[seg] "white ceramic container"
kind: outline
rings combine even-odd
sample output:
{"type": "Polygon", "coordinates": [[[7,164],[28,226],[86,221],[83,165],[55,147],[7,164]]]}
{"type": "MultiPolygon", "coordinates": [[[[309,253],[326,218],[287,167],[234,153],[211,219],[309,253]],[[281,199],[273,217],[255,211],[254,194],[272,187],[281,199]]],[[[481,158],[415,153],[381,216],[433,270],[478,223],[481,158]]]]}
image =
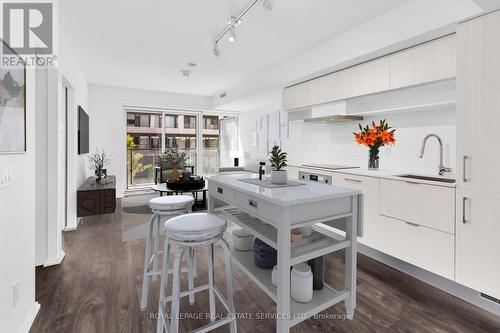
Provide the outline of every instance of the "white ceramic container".
{"type": "Polygon", "coordinates": [[[275,171],[277,170],[272,170],[271,175],[271,183],[274,184],[280,185],[281,184],[286,184],[287,182],[287,171],[285,170],[275,171]]]}
{"type": "Polygon", "coordinates": [[[307,303],[311,301],[313,297],[313,277],[310,266],[304,263],[294,265],[291,274],[291,297],[296,301],[302,303],[307,303]]]}
{"type": "Polygon", "coordinates": [[[243,229],[236,229],[232,231],[233,241],[233,246],[236,250],[243,251],[249,251],[253,250],[253,235],[249,233],[243,229]]]}

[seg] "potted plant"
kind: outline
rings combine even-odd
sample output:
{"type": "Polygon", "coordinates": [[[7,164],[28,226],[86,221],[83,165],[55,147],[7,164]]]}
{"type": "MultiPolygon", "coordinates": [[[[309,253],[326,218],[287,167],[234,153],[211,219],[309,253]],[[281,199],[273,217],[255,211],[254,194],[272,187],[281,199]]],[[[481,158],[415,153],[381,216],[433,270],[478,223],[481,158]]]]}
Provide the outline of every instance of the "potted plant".
{"type": "Polygon", "coordinates": [[[282,151],[279,146],[275,145],[270,153],[271,155],[270,160],[272,169],[271,176],[271,184],[287,184],[287,171],[282,169],[287,166],[286,161],[287,163],[287,153],[282,151]]]}
{"type": "Polygon", "coordinates": [[[178,180],[179,176],[179,169],[183,169],[185,165],[187,160],[187,156],[185,152],[180,153],[172,149],[168,149],[161,157],[162,162],[165,168],[171,169],[170,177],[170,181],[174,182],[178,180]]]}
{"type": "Polygon", "coordinates": [[[106,155],[104,149],[101,154],[97,148],[96,153],[88,156],[89,164],[90,169],[93,169],[95,173],[96,181],[100,182],[105,172],[104,173],[104,168],[105,166],[110,164],[110,160],[106,158],[106,155]]]}
{"type": "Polygon", "coordinates": [[[389,127],[385,119],[380,121],[378,125],[374,122],[372,122],[371,127],[368,124],[365,128],[359,123],[360,132],[354,132],[355,140],[357,143],[369,147],[369,159],[368,168],[372,170],[378,170],[379,166],[379,151],[380,147],[387,145],[394,145],[396,141],[394,135],[395,129],[389,127]]]}

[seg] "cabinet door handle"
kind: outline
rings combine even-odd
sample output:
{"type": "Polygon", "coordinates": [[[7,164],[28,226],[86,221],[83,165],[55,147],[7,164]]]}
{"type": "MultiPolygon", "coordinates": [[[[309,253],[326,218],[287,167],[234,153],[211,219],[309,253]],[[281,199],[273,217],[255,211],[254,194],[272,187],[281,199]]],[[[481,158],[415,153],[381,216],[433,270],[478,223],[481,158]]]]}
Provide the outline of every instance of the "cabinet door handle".
{"type": "Polygon", "coordinates": [[[420,227],[420,225],[415,223],[410,223],[412,222],[405,221],[405,223],[411,226],[416,227],[420,227]]]}
{"type": "Polygon", "coordinates": [[[415,185],[420,185],[420,183],[412,181],[405,181],[405,183],[415,185]]]}
{"type": "Polygon", "coordinates": [[[258,202],[254,200],[249,199],[249,206],[256,209],[258,208],[258,202]]]}
{"type": "Polygon", "coordinates": [[[463,157],[463,181],[464,183],[469,181],[469,179],[467,179],[466,166],[468,157],[469,156],[465,155],[463,157]]]}
{"type": "Polygon", "coordinates": [[[348,178],[344,178],[345,181],[349,182],[358,183],[362,183],[362,181],[360,180],[348,178]]]}
{"type": "Polygon", "coordinates": [[[465,224],[469,222],[471,222],[466,219],[466,207],[467,197],[464,196],[462,199],[462,217],[462,223],[465,224]]]}

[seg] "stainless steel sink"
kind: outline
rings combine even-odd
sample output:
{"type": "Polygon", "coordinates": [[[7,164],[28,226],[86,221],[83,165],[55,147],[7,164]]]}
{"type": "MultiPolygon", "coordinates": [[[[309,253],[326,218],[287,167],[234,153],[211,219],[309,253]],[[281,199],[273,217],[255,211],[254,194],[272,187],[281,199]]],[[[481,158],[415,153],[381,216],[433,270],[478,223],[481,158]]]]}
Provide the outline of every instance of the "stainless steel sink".
{"type": "Polygon", "coordinates": [[[409,174],[404,174],[406,175],[398,175],[398,177],[413,179],[429,181],[432,181],[446,183],[454,183],[456,182],[455,179],[445,178],[439,177],[425,176],[409,174]]]}

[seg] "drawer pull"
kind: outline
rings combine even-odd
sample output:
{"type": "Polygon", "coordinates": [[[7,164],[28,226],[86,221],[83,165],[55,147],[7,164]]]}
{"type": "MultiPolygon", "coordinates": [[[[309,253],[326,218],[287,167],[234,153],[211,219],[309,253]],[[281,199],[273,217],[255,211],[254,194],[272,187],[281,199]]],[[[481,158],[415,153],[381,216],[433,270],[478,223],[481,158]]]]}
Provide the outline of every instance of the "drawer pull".
{"type": "Polygon", "coordinates": [[[421,225],[413,223],[405,221],[406,223],[407,224],[414,227],[418,227],[421,225]]]}
{"type": "Polygon", "coordinates": [[[412,181],[405,181],[407,184],[417,185],[421,184],[420,183],[412,181]]]}
{"type": "Polygon", "coordinates": [[[258,202],[254,200],[250,199],[249,200],[249,206],[256,209],[258,208],[258,202]]]}
{"type": "Polygon", "coordinates": [[[217,191],[219,194],[223,194],[223,188],[219,187],[218,186],[217,191]]]}
{"type": "Polygon", "coordinates": [[[464,155],[463,158],[463,181],[464,183],[469,181],[471,179],[467,179],[466,167],[468,156],[464,155]]]}
{"type": "Polygon", "coordinates": [[[466,207],[467,197],[463,197],[462,200],[463,207],[462,208],[462,223],[464,224],[468,224],[466,223],[471,222],[466,219],[466,207]]]}
{"type": "Polygon", "coordinates": [[[362,181],[360,180],[348,178],[344,178],[345,181],[355,183],[362,183],[362,181]]]}

